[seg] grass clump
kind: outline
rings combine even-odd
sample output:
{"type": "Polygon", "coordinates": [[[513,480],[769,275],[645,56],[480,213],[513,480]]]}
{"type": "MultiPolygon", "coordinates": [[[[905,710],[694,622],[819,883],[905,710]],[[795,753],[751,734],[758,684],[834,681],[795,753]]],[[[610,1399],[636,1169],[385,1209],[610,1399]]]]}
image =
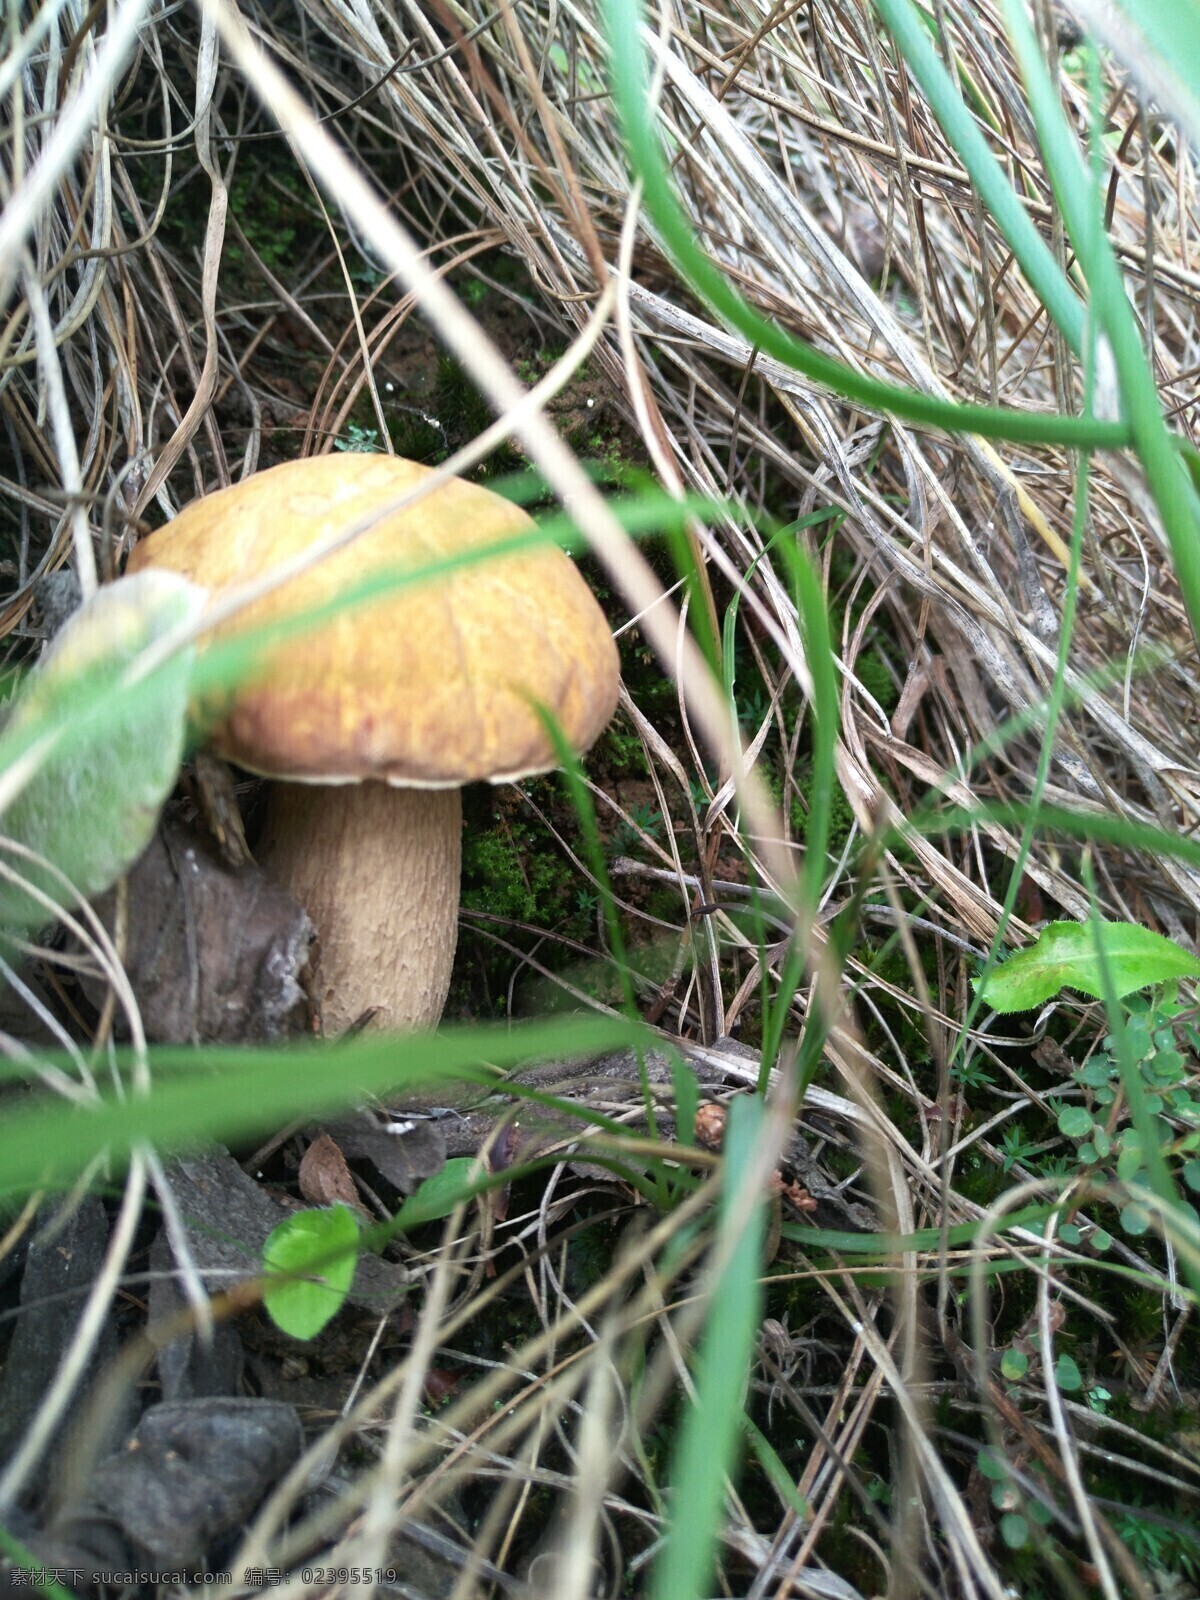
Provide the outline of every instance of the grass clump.
{"type": "MultiPolygon", "coordinates": [[[[588,569],[619,633],[629,708],[579,773],[467,797],[463,935],[449,1026],[425,1039],[203,1053],[116,1046],[110,1025],[130,1012],[117,949],[88,927],[5,946],[12,1019],[0,1031],[14,1103],[0,1143],[12,1195],[107,1173],[130,1240],[161,1156],[203,1137],[256,1144],[370,1094],[442,1092],[454,1130],[491,1106],[467,1161],[481,1164],[433,1221],[380,1247],[414,1286],[386,1333],[346,1355],[362,1400],[313,1410],[329,1503],[265,1512],[246,1535],[245,1561],[383,1566],[434,1519],[464,1571],[568,1596],[618,1590],[671,1600],[819,1582],[867,1593],[1182,1593],[1195,1584],[1199,1097],[1192,972],[1123,988],[1102,958],[1090,983],[1051,982],[1022,1013],[993,1003],[1040,927],[1146,926],[1183,951],[1200,925],[1200,757],[1194,712],[1196,461],[1194,96],[1154,31],[1189,19],[1167,0],[1139,38],[1063,44],[1019,5],[878,9],[826,0],[763,20],[751,7],[676,8],[653,101],[634,0],[492,16],[470,0],[445,40],[390,3],[342,12],[303,3],[259,20],[266,55],[242,55],[236,23],[148,19],[130,76],[101,87],[104,136],[38,164],[120,18],[93,15],[65,55],[37,19],[7,18],[6,121],[33,141],[6,184],[7,272],[2,483],[10,660],[38,654],[35,583],[69,557],[89,591],[147,523],[257,465],[326,448],[384,448],[440,465],[514,405],[565,356],[575,371],[515,440],[464,470],[507,475],[536,464],[535,504],[565,506],[592,542],[588,569]],[[284,60],[307,113],[298,118],[270,74],[284,60]],[[730,1100],[726,1155],[699,1136],[730,1100]],[[101,973],[116,998],[89,1008],[80,985],[101,973]],[[55,174],[22,221],[31,175],[55,174]],[[494,1102],[495,1070],[525,1076],[494,1102]],[[635,550],[621,522],[653,527],[635,550]]],[[[310,1202],[306,1134],[290,1133],[265,1161],[289,1203],[310,1202]]],[[[117,1292],[132,1319],[142,1290],[120,1263],[96,1285],[94,1327],[117,1292]]],[[[2,816],[11,817],[29,748],[8,725],[2,816]]],[[[350,1189],[381,1223],[394,1198],[355,1169],[350,1189]]],[[[19,1453],[0,1469],[0,1501],[35,1478],[19,1453]]],[[[45,1408],[42,1446],[73,1401],[58,1390],[45,1408]]]]}

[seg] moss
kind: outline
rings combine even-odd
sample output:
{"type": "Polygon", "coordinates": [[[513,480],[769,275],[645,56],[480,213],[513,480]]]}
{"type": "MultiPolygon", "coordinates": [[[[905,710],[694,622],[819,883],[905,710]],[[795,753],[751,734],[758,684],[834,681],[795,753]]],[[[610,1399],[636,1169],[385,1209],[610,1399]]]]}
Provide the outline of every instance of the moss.
{"type": "MultiPolygon", "coordinates": [[[[484,431],[494,421],[492,408],[460,363],[447,353],[439,354],[428,406],[391,407],[387,428],[396,453],[428,465],[438,465],[457,449],[484,431]]],[[[507,442],[496,449],[473,476],[484,479],[521,469],[527,463],[507,442]]]]}
{"type": "Polygon", "coordinates": [[[639,735],[619,717],[606,730],[597,748],[596,757],[600,763],[621,774],[631,774],[642,777],[647,775],[644,746],[639,735]]]}
{"type": "Polygon", "coordinates": [[[549,925],[566,909],[575,886],[573,868],[543,839],[538,839],[529,825],[521,819],[502,819],[484,832],[471,828],[464,830],[462,905],[516,922],[549,925]]]}
{"type": "MultiPolygon", "coordinates": [[[[840,787],[835,785],[828,806],[829,828],[827,850],[836,859],[845,847],[854,825],[854,812],[840,787]]],[[[802,842],[807,838],[808,820],[812,806],[814,775],[810,767],[796,775],[799,794],[793,794],[789,812],[789,819],[793,836],[802,842]]]]}
{"type": "MultiPolygon", "coordinates": [[[[271,272],[286,268],[295,255],[298,236],[312,228],[311,200],[302,194],[298,174],[290,159],[274,161],[265,168],[244,168],[237,173],[229,190],[230,208],[251,248],[271,272]]],[[[245,263],[245,250],[232,234],[225,246],[225,261],[238,268],[245,263]]]]}
{"type": "Polygon", "coordinates": [[[855,664],[855,676],[889,717],[899,702],[900,690],[887,663],[879,653],[868,648],[859,657],[855,664]]]}
{"type": "Polygon", "coordinates": [[[427,465],[436,465],[448,455],[445,433],[436,421],[416,407],[405,406],[391,408],[387,415],[389,438],[397,455],[427,465]]]}

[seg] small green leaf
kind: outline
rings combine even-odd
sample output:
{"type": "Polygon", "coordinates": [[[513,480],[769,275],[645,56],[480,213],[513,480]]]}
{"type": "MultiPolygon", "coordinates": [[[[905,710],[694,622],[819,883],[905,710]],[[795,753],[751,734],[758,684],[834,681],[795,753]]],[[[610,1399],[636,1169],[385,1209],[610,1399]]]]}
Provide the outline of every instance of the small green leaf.
{"type": "Polygon", "coordinates": [[[1083,1388],[1083,1377],[1075,1360],[1069,1354],[1060,1353],[1055,1361],[1054,1376],[1059,1388],[1067,1392],[1075,1392],[1083,1388]]]}
{"type": "Polygon", "coordinates": [[[1035,943],[1015,953],[976,985],[982,1000],[1000,1013],[1034,1009],[1067,987],[1097,998],[1103,997],[1096,943],[1097,933],[1102,941],[1106,967],[1119,998],[1143,988],[1185,976],[1200,976],[1200,963],[1167,938],[1134,924],[1109,922],[1091,923],[1055,922],[1044,928],[1035,943]]]}
{"type": "Polygon", "coordinates": [[[1097,1227],[1090,1234],[1088,1242],[1091,1249],[1097,1253],[1103,1253],[1110,1249],[1113,1243],[1112,1236],[1107,1230],[1097,1227]]]}
{"type": "MultiPolygon", "coordinates": [[[[4,744],[14,750],[45,735],[59,736],[0,818],[0,833],[46,858],[86,899],[106,889],[137,859],[151,839],[162,803],[174,786],[183,752],[193,648],[180,649],[136,686],[124,688],[122,680],[139,655],[166,633],[200,615],[206,592],[173,573],[149,571],[103,586],[64,626],[47,654],[27,678],[5,729],[4,744]]],[[[54,917],[18,884],[0,881],[0,923],[12,929],[37,929],[54,917]]],[[[6,855],[23,877],[60,905],[73,902],[54,873],[6,855]]]]}
{"type": "Polygon", "coordinates": [[[1020,1502],[1020,1496],[1018,1490],[1011,1481],[993,1483],[990,1493],[991,1502],[994,1508],[1003,1512],[1013,1510],[1020,1502]]]}
{"type": "Polygon", "coordinates": [[[1000,1518],[1000,1532],[1005,1545],[1014,1551],[1023,1549],[1029,1541],[1029,1530],[1026,1518],[1018,1512],[1008,1512],[1000,1518]]]}
{"type": "Polygon", "coordinates": [[[1008,1470],[1006,1463],[989,1447],[980,1449],[977,1454],[977,1467],[982,1476],[994,1482],[1007,1480],[1008,1470]]]}
{"type": "Polygon", "coordinates": [[[404,1202],[395,1219],[397,1227],[402,1231],[410,1231],[424,1224],[444,1218],[454,1211],[458,1204],[471,1196],[474,1191],[471,1181],[472,1168],[478,1170],[478,1162],[471,1157],[449,1159],[438,1173],[424,1180],[404,1202]]]}
{"type": "Polygon", "coordinates": [[[1125,1233],[1133,1237],[1139,1237],[1147,1232],[1150,1228],[1152,1219],[1147,1212],[1135,1204],[1128,1204],[1120,1211],[1120,1219],[1122,1228],[1125,1233]]]}
{"type": "Polygon", "coordinates": [[[284,1221],[269,1234],[264,1246],[264,1273],[281,1275],[264,1283],[263,1300],[270,1317],[284,1332],[299,1340],[311,1340],[342,1307],[353,1279],[360,1241],[358,1221],[348,1206],[338,1204],[329,1209],[300,1211],[284,1221]]]}
{"type": "Polygon", "coordinates": [[[1024,1352],[1011,1348],[1005,1350],[1001,1360],[1001,1372],[1006,1381],[1017,1382],[1024,1378],[1028,1370],[1029,1364],[1029,1358],[1024,1352]]]}
{"type": "Polygon", "coordinates": [[[1060,1113],[1058,1119],[1059,1130],[1066,1136],[1073,1139],[1083,1139],[1093,1128],[1093,1119],[1090,1112],[1082,1106],[1067,1106],[1060,1113]]]}
{"type": "Polygon", "coordinates": [[[1113,1063],[1105,1056],[1096,1056],[1071,1075],[1081,1084],[1089,1087],[1098,1088],[1109,1084],[1114,1072],[1113,1063]]]}
{"type": "Polygon", "coordinates": [[[1134,1144],[1126,1144],[1122,1149],[1117,1160],[1117,1176],[1124,1182],[1132,1182],[1142,1170],[1144,1165],[1144,1159],[1140,1145],[1134,1144]]]}
{"type": "Polygon", "coordinates": [[[1082,1231],[1078,1224],[1070,1223],[1062,1226],[1059,1230],[1059,1237],[1061,1242],[1072,1248],[1078,1247],[1082,1240],[1082,1231]]]}
{"type": "Polygon", "coordinates": [[[1191,1159],[1183,1164],[1182,1171],[1182,1176],[1188,1188],[1195,1192],[1200,1192],[1200,1159],[1191,1159]]]}

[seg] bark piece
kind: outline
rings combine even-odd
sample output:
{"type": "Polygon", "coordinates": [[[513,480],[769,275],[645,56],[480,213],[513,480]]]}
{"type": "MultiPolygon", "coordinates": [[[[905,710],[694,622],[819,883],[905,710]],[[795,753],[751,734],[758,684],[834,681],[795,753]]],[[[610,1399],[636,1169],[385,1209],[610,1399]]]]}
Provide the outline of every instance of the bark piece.
{"type": "MultiPolygon", "coordinates": [[[[307,1007],[302,981],[313,931],[307,914],[253,862],[235,869],[222,859],[213,842],[168,816],[127,878],[125,964],[149,1039],[161,1043],[239,1043],[279,1040],[305,1026],[307,1007]]],[[[97,909],[110,932],[116,923],[116,891],[99,899],[97,909]]],[[[102,1003],[104,987],[97,981],[84,984],[92,1003],[102,1003]]]]}

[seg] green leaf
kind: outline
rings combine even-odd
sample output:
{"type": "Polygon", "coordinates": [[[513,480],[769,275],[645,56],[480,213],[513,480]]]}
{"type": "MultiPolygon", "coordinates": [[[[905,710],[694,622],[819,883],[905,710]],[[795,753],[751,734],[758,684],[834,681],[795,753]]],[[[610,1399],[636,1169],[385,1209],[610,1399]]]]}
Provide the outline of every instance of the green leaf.
{"type": "Polygon", "coordinates": [[[1116,1070],[1108,1056],[1100,1055],[1094,1057],[1083,1067],[1075,1070],[1071,1075],[1082,1085],[1095,1088],[1108,1086],[1116,1070]]]}
{"type": "Polygon", "coordinates": [[[982,1476],[993,1482],[1004,1482],[1008,1476],[1008,1466],[989,1446],[979,1450],[977,1454],[977,1467],[982,1476]]]}
{"type": "Polygon", "coordinates": [[[1101,1386],[1095,1386],[1088,1390],[1085,1397],[1089,1408],[1100,1414],[1106,1414],[1108,1402],[1113,1398],[1112,1392],[1101,1386]]]}
{"type": "Polygon", "coordinates": [[[1117,1176],[1124,1182],[1132,1182],[1142,1170],[1145,1164],[1142,1150],[1140,1144],[1126,1143],[1117,1158],[1117,1176]]]}
{"type": "MultiPolygon", "coordinates": [[[[145,572],[102,587],[65,625],[46,656],[26,679],[0,743],[0,767],[11,773],[26,759],[34,769],[0,816],[0,832],[46,859],[78,892],[73,896],[53,870],[2,854],[29,884],[63,906],[104,891],[137,859],[151,839],[162,803],[175,784],[184,746],[193,647],[181,648],[136,682],[138,658],[165,635],[199,616],[206,593],[174,573],[145,572]]],[[[53,919],[53,912],[18,883],[0,881],[0,924],[15,930],[34,930],[53,919]]]]}
{"type": "Polygon", "coordinates": [[[1056,1358],[1054,1373],[1055,1379],[1060,1389],[1067,1392],[1075,1392],[1083,1388],[1083,1378],[1077,1363],[1070,1355],[1063,1353],[1056,1358]]]}
{"type": "Polygon", "coordinates": [[[1105,961],[1118,997],[1123,997],[1145,987],[1185,976],[1200,976],[1200,962],[1166,938],[1134,924],[1056,922],[1045,927],[1034,944],[1015,953],[976,985],[982,1000],[1001,1014],[1037,1008],[1064,988],[1073,988],[1095,998],[1103,998],[1096,944],[1097,930],[1102,938],[1105,961]]]}
{"type": "Polygon", "coordinates": [[[1016,1382],[1025,1377],[1029,1367],[1029,1358],[1024,1352],[1011,1348],[1005,1350],[1001,1360],[1001,1373],[1008,1382],[1016,1382]]]}
{"type": "Polygon", "coordinates": [[[1067,1106],[1060,1112],[1057,1125],[1060,1131],[1067,1137],[1074,1139],[1083,1139],[1093,1128],[1093,1119],[1090,1112],[1082,1106],[1067,1106]]]}
{"type": "Polygon", "coordinates": [[[1133,1237],[1139,1237],[1145,1234],[1151,1226],[1152,1219],[1144,1209],[1135,1204],[1128,1204],[1120,1211],[1120,1220],[1123,1231],[1133,1237]]]}
{"type": "Polygon", "coordinates": [[[1009,1512],[1000,1518],[1000,1532],[1005,1545],[1012,1550],[1022,1550],[1029,1541],[1029,1529],[1027,1519],[1019,1513],[1009,1512]]]}
{"type": "Polygon", "coordinates": [[[350,1208],[340,1203],[329,1209],[300,1211],[275,1228],[264,1243],[264,1273],[280,1275],[264,1282],[263,1299],[266,1310],[279,1328],[297,1340],[313,1339],[343,1305],[353,1278],[358,1255],[360,1235],[357,1219],[350,1208]]]}
{"type": "Polygon", "coordinates": [[[462,1201],[469,1199],[474,1191],[471,1181],[472,1168],[478,1169],[478,1162],[473,1158],[463,1157],[448,1160],[438,1173],[424,1180],[402,1205],[395,1219],[397,1227],[403,1231],[410,1231],[428,1222],[439,1220],[451,1214],[462,1201]]]}

